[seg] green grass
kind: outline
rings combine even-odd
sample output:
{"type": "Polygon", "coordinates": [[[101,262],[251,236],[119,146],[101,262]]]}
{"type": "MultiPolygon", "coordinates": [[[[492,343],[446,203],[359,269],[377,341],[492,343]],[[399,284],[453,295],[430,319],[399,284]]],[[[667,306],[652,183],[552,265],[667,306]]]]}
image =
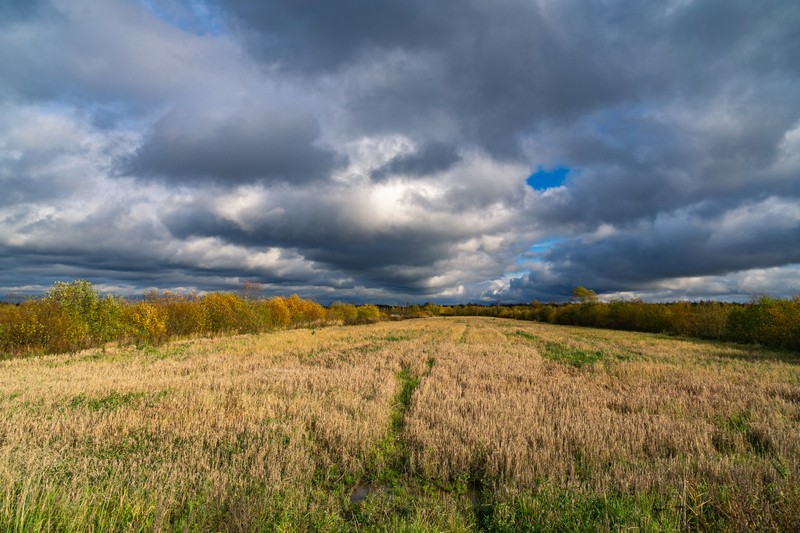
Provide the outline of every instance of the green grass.
{"type": "Polygon", "coordinates": [[[405,414],[410,405],[413,394],[420,382],[420,378],[413,375],[408,367],[404,367],[397,374],[398,390],[394,398],[388,429],[385,435],[378,443],[365,474],[367,480],[386,487],[398,485],[403,477],[407,472],[408,460],[408,447],[402,437],[405,414]]]}
{"type": "Polygon", "coordinates": [[[544,348],[541,353],[543,357],[561,363],[570,365],[576,368],[581,368],[593,365],[596,363],[601,362],[607,359],[607,355],[602,351],[598,350],[582,350],[565,344],[548,342],[544,344],[544,348]]]}
{"type": "Polygon", "coordinates": [[[486,523],[486,530],[511,533],[521,531],[554,532],[615,531],[631,529],[642,531],[678,531],[682,529],[682,515],[679,499],[675,496],[656,494],[627,495],[621,494],[596,494],[565,490],[544,484],[535,491],[524,492],[505,500],[494,503],[486,523]]]}
{"type": "Polygon", "coordinates": [[[749,413],[745,411],[741,411],[724,418],[719,419],[717,423],[720,429],[714,436],[712,443],[720,453],[733,454],[737,449],[737,436],[739,436],[744,445],[744,454],[754,454],[761,457],[769,456],[773,450],[773,446],[768,435],[754,426],[749,413]]]}
{"type": "Polygon", "coordinates": [[[518,336],[530,341],[538,341],[539,339],[538,337],[534,335],[524,331],[516,331],[512,334],[518,336]]]}
{"type": "Polygon", "coordinates": [[[536,344],[542,357],[557,362],[579,368],[587,367],[609,359],[608,354],[601,350],[585,350],[574,347],[564,343],[560,343],[542,340],[536,336],[524,331],[516,331],[511,334],[532,342],[536,344]]]}
{"type": "Polygon", "coordinates": [[[115,391],[108,395],[97,398],[89,398],[83,393],[72,398],[70,402],[70,407],[75,408],[79,408],[84,407],[90,410],[96,411],[101,410],[114,410],[118,408],[135,402],[141,399],[146,395],[142,392],[132,392],[121,394],[115,391]]]}

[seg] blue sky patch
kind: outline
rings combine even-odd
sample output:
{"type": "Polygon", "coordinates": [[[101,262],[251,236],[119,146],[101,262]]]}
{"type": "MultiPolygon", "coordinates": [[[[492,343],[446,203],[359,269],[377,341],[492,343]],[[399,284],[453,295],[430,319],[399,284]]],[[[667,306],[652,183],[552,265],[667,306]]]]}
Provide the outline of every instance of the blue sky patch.
{"type": "Polygon", "coordinates": [[[516,264],[521,265],[532,262],[542,262],[545,255],[554,247],[567,239],[564,238],[554,238],[546,240],[540,241],[533,244],[517,258],[516,264]]]}
{"type": "Polygon", "coordinates": [[[200,36],[208,34],[219,36],[222,31],[222,21],[220,15],[205,3],[191,0],[183,4],[170,4],[152,0],[139,0],[140,4],[156,17],[184,31],[200,36]]]}
{"type": "Polygon", "coordinates": [[[572,169],[561,166],[546,170],[540,165],[526,180],[527,184],[536,190],[542,191],[547,189],[561,186],[572,169]]]}

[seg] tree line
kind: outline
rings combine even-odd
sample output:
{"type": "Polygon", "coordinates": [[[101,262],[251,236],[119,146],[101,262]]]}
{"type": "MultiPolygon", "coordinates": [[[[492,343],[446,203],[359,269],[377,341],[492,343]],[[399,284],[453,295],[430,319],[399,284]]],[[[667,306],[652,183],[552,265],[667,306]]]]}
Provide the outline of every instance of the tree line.
{"type": "Polygon", "coordinates": [[[0,356],[10,357],[26,355],[71,352],[115,342],[119,344],[158,345],[171,339],[266,332],[295,327],[365,323],[388,319],[460,316],[484,316],[559,324],[646,332],[758,345],[800,351],[800,295],[792,298],[760,297],[746,304],[726,303],[713,301],[693,302],[648,303],[637,300],[600,302],[593,290],[576,286],[573,303],[559,304],[534,302],[514,305],[444,305],[434,304],[395,306],[357,305],[337,302],[326,307],[298,296],[265,298],[258,284],[246,283],[237,293],[213,292],[202,295],[148,291],[138,301],[100,294],[89,281],[79,280],[70,282],[57,282],[40,298],[32,298],[15,305],[0,305],[0,356]]]}
{"type": "Polygon", "coordinates": [[[490,306],[475,304],[444,306],[429,304],[404,308],[392,308],[394,313],[415,316],[487,316],[557,324],[644,332],[757,345],[782,349],[800,350],[800,295],[790,298],[759,297],[745,304],[710,301],[694,302],[648,303],[637,300],[600,302],[591,290],[578,287],[575,292],[577,302],[562,304],[545,304],[535,301],[525,305],[494,305],[490,306]]]}
{"type": "Polygon", "coordinates": [[[70,282],[56,282],[43,297],[28,299],[16,305],[0,305],[0,355],[11,356],[71,352],[115,342],[120,344],[157,345],[172,339],[199,336],[214,336],[271,331],[295,327],[336,323],[352,324],[376,321],[382,316],[375,305],[356,306],[344,303],[334,303],[326,308],[315,302],[297,296],[264,298],[257,284],[245,284],[239,293],[213,292],[202,295],[149,291],[140,299],[135,301],[109,295],[101,295],[89,281],[78,280],[70,282]]]}

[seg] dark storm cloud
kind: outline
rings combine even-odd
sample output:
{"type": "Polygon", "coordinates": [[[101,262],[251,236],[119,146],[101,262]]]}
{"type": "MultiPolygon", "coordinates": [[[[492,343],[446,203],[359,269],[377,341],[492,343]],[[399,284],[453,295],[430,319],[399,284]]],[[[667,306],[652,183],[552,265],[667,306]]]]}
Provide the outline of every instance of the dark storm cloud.
{"type": "Polygon", "coordinates": [[[224,250],[228,243],[217,240],[192,244],[188,247],[174,240],[157,220],[147,218],[137,223],[134,232],[126,227],[140,206],[136,198],[130,198],[128,203],[112,203],[88,213],[82,221],[66,225],[56,217],[42,219],[27,225],[21,233],[37,237],[26,243],[0,246],[0,267],[7,263],[14,265],[3,278],[5,287],[23,287],[27,285],[38,285],[40,291],[57,280],[87,278],[94,282],[120,286],[134,295],[149,287],[173,288],[178,287],[199,287],[203,290],[232,290],[237,288],[244,276],[267,280],[276,292],[283,286],[292,286],[296,289],[279,292],[298,292],[304,285],[320,287],[330,286],[334,272],[312,272],[291,254],[284,254],[275,265],[248,266],[248,260],[257,252],[243,249],[224,250]],[[128,239],[120,239],[119,234],[125,234],[128,239]]]}
{"type": "MultiPolygon", "coordinates": [[[[0,152],[0,195],[0,208],[7,207],[11,210],[25,204],[56,204],[63,198],[76,193],[91,194],[92,174],[96,171],[90,160],[97,156],[96,137],[85,126],[77,123],[72,116],[51,112],[38,113],[28,109],[6,105],[0,107],[0,142],[3,148],[0,152]],[[79,175],[82,179],[76,180],[79,175]]],[[[4,219],[5,212],[0,210],[0,220],[4,219]]]]}
{"type": "Polygon", "coordinates": [[[231,13],[237,26],[245,30],[244,34],[250,47],[267,61],[278,63],[282,68],[304,74],[311,72],[330,72],[370,55],[376,49],[383,51],[408,48],[421,49],[440,43],[452,30],[452,24],[460,15],[452,4],[417,1],[391,0],[379,3],[350,0],[342,2],[314,2],[227,0],[219,3],[221,8],[231,13]]]}
{"type": "Polygon", "coordinates": [[[204,112],[195,110],[170,113],[155,124],[135,154],[122,162],[120,170],[126,175],[162,178],[167,181],[182,182],[213,181],[235,184],[256,181],[302,183],[328,178],[334,167],[345,162],[331,151],[316,144],[320,131],[314,118],[302,112],[272,109],[246,108],[223,118],[198,115],[204,112]]]}
{"type": "Polygon", "coordinates": [[[578,278],[582,272],[591,272],[595,279],[603,279],[621,284],[616,287],[603,287],[604,290],[631,289],[641,282],[689,276],[718,275],[735,271],[800,262],[800,250],[792,244],[800,240],[800,222],[796,221],[791,227],[777,229],[773,226],[740,228],[736,235],[730,235],[722,241],[716,238],[714,229],[698,224],[683,223],[675,227],[650,227],[607,238],[593,245],[585,246],[578,241],[555,248],[547,259],[558,265],[568,266],[564,272],[578,278]]]}
{"type": "Polygon", "coordinates": [[[578,283],[605,292],[644,291],[649,294],[742,294],[757,283],[776,288],[794,272],[800,235],[800,3],[788,0],[603,1],[555,0],[328,2],[243,0],[155,3],[130,0],[7,2],[0,18],[0,167],[0,247],[5,255],[3,286],[26,284],[18,272],[29,271],[44,280],[60,268],[130,285],[228,287],[245,274],[283,287],[363,294],[371,298],[460,294],[460,298],[561,299],[578,283]],[[524,181],[536,168],[569,170],[563,186],[535,192],[524,181]],[[548,240],[562,238],[534,260],[522,253],[537,239],[548,240]]]}
{"type": "Polygon", "coordinates": [[[413,153],[397,156],[383,166],[371,173],[371,178],[379,180],[394,174],[417,176],[424,176],[438,173],[449,169],[461,159],[456,147],[449,144],[434,142],[413,153]]]}
{"type": "Polygon", "coordinates": [[[443,111],[459,123],[462,136],[501,156],[518,155],[517,136],[544,119],[567,116],[624,98],[628,93],[624,84],[625,75],[618,62],[587,53],[590,42],[580,35],[584,28],[569,29],[578,19],[551,21],[539,4],[525,1],[481,2],[459,2],[392,1],[375,4],[351,0],[310,7],[304,4],[290,1],[240,1],[224,4],[238,24],[249,29],[248,43],[262,61],[301,76],[346,71],[355,76],[349,104],[356,126],[379,131],[393,128],[394,123],[414,124],[422,130],[433,114],[443,111]],[[368,69],[387,61],[392,71],[372,77],[368,69]],[[570,24],[560,29],[554,22],[570,24]],[[407,58],[392,62],[396,55],[407,58]]]}
{"type": "Polygon", "coordinates": [[[353,0],[310,7],[302,2],[242,0],[224,3],[238,26],[248,28],[248,43],[262,62],[302,76],[315,76],[319,73],[346,72],[352,81],[350,107],[355,128],[366,127],[378,132],[403,124],[423,131],[433,117],[442,112],[458,124],[459,135],[498,156],[519,155],[519,137],[565,123],[595,111],[625,104],[640,106],[676,98],[718,98],[726,87],[746,92],[754,76],[796,74],[798,69],[800,9],[790,1],[772,1],[763,3],[710,1],[679,4],[628,2],[534,2],[509,0],[497,2],[437,2],[397,1],[372,4],[353,0]],[[370,69],[382,63],[392,67],[376,74],[370,69]]]}
{"type": "Polygon", "coordinates": [[[714,101],[696,112],[688,124],[676,124],[669,115],[658,118],[641,117],[618,113],[593,117],[594,127],[587,131],[578,126],[565,131],[553,131],[549,139],[543,141],[579,170],[567,188],[554,193],[537,205],[537,217],[542,223],[571,226],[580,230],[590,229],[604,223],[621,224],[705,202],[710,210],[730,209],[759,197],[797,195],[800,183],[796,168],[788,172],[780,170],[781,145],[785,136],[800,119],[800,107],[792,102],[798,99],[790,94],[776,94],[770,104],[749,101],[753,96],[735,100],[736,110],[720,109],[714,101]]]}
{"type": "MultiPolygon", "coordinates": [[[[771,199],[727,211],[715,217],[701,216],[694,212],[674,213],[595,239],[588,237],[571,239],[557,243],[543,255],[541,263],[528,275],[512,280],[507,295],[518,299],[543,298],[567,299],[572,288],[578,285],[590,286],[600,293],[614,293],[658,287],[660,282],[689,277],[729,275],[736,272],[800,263],[800,210],[797,204],[785,200],[771,199]]],[[[783,296],[788,295],[785,288],[775,287],[783,296]]]]}

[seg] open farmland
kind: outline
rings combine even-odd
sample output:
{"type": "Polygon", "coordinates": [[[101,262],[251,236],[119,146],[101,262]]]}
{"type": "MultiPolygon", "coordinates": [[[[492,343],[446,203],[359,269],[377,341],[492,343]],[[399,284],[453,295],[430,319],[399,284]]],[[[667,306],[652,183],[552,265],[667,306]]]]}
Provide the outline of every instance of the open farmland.
{"type": "Polygon", "coordinates": [[[714,529],[743,530],[800,528],[800,354],[650,335],[485,318],[462,317],[284,331],[271,334],[185,341],[143,350],[127,347],[0,362],[0,530],[349,530],[354,528],[456,530],[615,530],[624,525],[650,530],[714,529]]]}

